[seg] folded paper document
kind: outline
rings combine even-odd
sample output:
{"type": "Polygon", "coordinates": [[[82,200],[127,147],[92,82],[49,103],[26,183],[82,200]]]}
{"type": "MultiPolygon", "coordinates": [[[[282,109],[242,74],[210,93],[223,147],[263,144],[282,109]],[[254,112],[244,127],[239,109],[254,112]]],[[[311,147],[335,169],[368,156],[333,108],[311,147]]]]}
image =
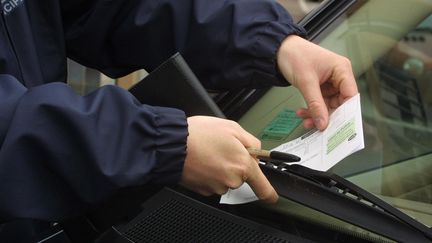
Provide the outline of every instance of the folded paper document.
{"type": "MultiPolygon", "coordinates": [[[[360,95],[358,94],[348,100],[343,104],[331,113],[328,127],[324,131],[312,130],[300,137],[296,139],[281,145],[272,150],[290,153],[301,157],[301,161],[296,163],[309,168],[321,171],[326,171],[351,154],[364,148],[364,140],[362,124],[362,119],[360,101],[360,95]]],[[[220,203],[233,204],[244,203],[257,200],[257,198],[246,182],[240,188],[229,191],[221,197],[220,203]]]]}

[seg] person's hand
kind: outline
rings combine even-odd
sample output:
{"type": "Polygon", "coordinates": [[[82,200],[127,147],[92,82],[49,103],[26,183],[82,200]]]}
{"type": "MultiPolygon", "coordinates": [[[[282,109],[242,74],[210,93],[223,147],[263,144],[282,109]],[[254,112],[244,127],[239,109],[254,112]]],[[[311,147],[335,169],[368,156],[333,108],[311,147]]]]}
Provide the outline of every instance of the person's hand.
{"type": "Polygon", "coordinates": [[[239,188],[245,181],[249,184],[259,199],[270,202],[277,202],[278,195],[260,169],[257,160],[249,154],[246,148],[249,147],[260,148],[261,144],[259,140],[247,132],[237,123],[233,121],[213,117],[203,116],[194,116],[188,118],[188,123],[189,135],[187,141],[187,151],[182,178],[180,184],[190,189],[203,195],[222,194],[226,193],[229,188],[239,188]]]}
{"type": "Polygon", "coordinates": [[[307,104],[307,108],[298,110],[297,115],[304,119],[303,123],[304,127],[308,128],[315,127],[323,131],[327,127],[329,114],[328,111],[341,105],[344,101],[358,93],[356,82],[352,70],[351,62],[346,58],[321,47],[298,36],[293,35],[286,38],[282,43],[277,55],[277,61],[278,67],[283,76],[295,87],[301,92],[307,104]]]}

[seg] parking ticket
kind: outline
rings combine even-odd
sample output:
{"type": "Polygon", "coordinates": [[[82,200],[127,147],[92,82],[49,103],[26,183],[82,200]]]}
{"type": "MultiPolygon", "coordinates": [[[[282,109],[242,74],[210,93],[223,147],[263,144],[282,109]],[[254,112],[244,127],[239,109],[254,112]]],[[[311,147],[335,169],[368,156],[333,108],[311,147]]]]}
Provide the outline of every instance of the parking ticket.
{"type": "MultiPolygon", "coordinates": [[[[315,170],[326,171],[351,154],[364,148],[364,140],[360,100],[360,95],[358,94],[345,102],[331,113],[328,126],[324,131],[312,130],[298,138],[283,144],[271,150],[290,153],[301,157],[301,161],[295,163],[315,170]]],[[[240,188],[229,191],[221,197],[220,203],[231,204],[236,204],[250,202],[258,199],[257,198],[246,182],[240,188]]]]}

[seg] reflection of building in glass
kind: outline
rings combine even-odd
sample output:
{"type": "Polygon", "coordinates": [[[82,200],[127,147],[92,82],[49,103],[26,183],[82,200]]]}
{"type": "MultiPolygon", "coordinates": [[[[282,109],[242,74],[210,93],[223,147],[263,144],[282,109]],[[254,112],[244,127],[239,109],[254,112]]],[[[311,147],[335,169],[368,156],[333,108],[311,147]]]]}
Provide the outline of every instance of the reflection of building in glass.
{"type": "Polygon", "coordinates": [[[432,17],[429,17],[419,25],[399,40],[388,52],[375,62],[371,72],[367,72],[366,76],[369,81],[368,88],[373,102],[379,114],[376,118],[379,133],[384,145],[384,164],[408,158],[429,152],[432,141],[430,138],[431,132],[429,128],[432,118],[432,101],[431,97],[432,67],[432,50],[430,47],[432,44],[432,22],[427,22],[432,17]],[[428,27],[423,23],[429,23],[428,27]]]}
{"type": "MultiPolygon", "coordinates": [[[[384,58],[390,69],[396,69],[401,73],[398,77],[404,77],[409,81],[403,81],[402,83],[409,86],[411,81],[416,80],[413,84],[415,86],[418,98],[413,97],[418,103],[418,109],[422,109],[424,124],[431,120],[432,116],[432,97],[431,93],[432,71],[432,16],[430,16],[416,28],[404,36],[399,42],[384,58]]],[[[417,112],[412,115],[415,120],[420,114],[417,112]]],[[[413,95],[406,95],[406,99],[412,99],[413,95]]],[[[403,92],[409,92],[412,89],[408,89],[403,92]]]]}
{"type": "MultiPolygon", "coordinates": [[[[428,26],[421,25],[416,29],[407,35],[403,40],[404,44],[409,48],[405,51],[409,53],[410,57],[405,59],[403,65],[403,69],[415,76],[418,80],[418,84],[425,102],[430,106],[432,103],[432,57],[432,21],[430,21],[428,26]]],[[[428,110],[428,117],[432,119],[432,110],[428,110]]],[[[432,20],[432,17],[427,18],[432,20]]]]}
{"type": "Polygon", "coordinates": [[[379,76],[379,81],[380,93],[383,105],[380,107],[382,113],[388,117],[404,121],[409,123],[416,124],[426,125],[427,119],[419,88],[417,84],[417,79],[402,69],[392,67],[385,62],[379,61],[374,65],[379,76]]]}

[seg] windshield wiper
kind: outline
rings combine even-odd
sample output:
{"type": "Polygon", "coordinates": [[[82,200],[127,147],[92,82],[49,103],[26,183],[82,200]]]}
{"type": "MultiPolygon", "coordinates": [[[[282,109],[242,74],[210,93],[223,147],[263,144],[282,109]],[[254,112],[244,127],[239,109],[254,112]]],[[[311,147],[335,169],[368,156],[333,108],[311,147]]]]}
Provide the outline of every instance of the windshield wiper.
{"type": "Polygon", "coordinates": [[[311,208],[383,236],[401,242],[432,242],[432,229],[424,225],[375,196],[345,179],[333,173],[313,170],[300,165],[275,166],[270,163],[260,164],[264,173],[280,196],[290,199],[311,208]]]}

